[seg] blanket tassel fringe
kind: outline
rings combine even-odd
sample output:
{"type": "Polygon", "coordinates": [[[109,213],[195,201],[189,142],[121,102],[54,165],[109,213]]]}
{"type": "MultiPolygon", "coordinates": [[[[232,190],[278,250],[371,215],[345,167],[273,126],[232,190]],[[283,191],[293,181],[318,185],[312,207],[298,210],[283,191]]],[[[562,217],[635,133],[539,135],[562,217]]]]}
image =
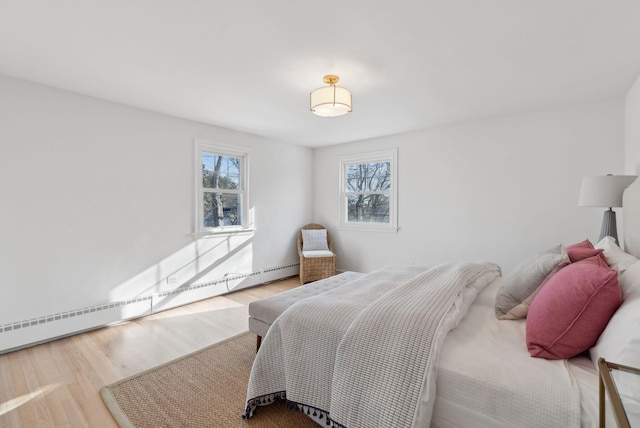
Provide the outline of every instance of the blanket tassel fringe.
{"type": "Polygon", "coordinates": [[[321,420],[325,419],[325,425],[330,428],[346,428],[345,426],[331,419],[326,411],[312,406],[288,400],[286,396],[286,391],[279,391],[279,392],[268,394],[250,399],[247,403],[244,414],[241,416],[245,419],[251,418],[255,413],[257,407],[271,404],[280,399],[286,400],[286,408],[302,412],[307,415],[315,417],[321,420]]]}

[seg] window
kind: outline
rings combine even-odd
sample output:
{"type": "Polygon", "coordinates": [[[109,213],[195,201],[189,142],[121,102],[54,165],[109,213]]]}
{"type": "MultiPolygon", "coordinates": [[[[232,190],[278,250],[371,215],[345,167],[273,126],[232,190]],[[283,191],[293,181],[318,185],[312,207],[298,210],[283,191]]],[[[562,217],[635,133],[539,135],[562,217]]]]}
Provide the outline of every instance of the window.
{"type": "Polygon", "coordinates": [[[388,230],[393,231],[397,230],[397,206],[396,191],[397,181],[396,167],[397,149],[341,158],[341,225],[364,229],[388,230]]]}
{"type": "Polygon", "coordinates": [[[248,227],[247,210],[247,154],[233,150],[213,146],[197,140],[197,201],[197,228],[199,232],[211,232],[243,229],[248,227]]]}

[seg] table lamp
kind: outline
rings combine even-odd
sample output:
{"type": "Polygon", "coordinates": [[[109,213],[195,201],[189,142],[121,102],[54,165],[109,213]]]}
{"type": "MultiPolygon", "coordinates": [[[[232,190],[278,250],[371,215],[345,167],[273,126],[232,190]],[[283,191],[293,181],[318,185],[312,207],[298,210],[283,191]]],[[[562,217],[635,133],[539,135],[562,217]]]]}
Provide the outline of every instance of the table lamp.
{"type": "Polygon", "coordinates": [[[609,175],[603,176],[599,176],[583,177],[578,206],[597,207],[606,207],[610,208],[604,214],[599,241],[606,236],[612,236],[619,245],[617,233],[616,218],[616,213],[611,209],[614,207],[622,207],[622,196],[624,191],[636,178],[636,176],[626,175],[609,175]]]}

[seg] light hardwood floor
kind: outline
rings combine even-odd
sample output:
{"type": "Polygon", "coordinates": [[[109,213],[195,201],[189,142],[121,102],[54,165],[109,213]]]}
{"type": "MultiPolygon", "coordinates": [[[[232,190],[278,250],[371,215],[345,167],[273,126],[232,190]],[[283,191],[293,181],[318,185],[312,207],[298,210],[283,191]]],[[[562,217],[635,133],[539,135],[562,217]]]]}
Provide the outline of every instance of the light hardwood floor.
{"type": "Polygon", "coordinates": [[[0,356],[0,427],[117,427],[99,395],[99,389],[103,386],[241,333],[247,330],[248,306],[250,302],[299,286],[298,276],[283,280],[238,291],[131,321],[29,348],[0,356]]]}

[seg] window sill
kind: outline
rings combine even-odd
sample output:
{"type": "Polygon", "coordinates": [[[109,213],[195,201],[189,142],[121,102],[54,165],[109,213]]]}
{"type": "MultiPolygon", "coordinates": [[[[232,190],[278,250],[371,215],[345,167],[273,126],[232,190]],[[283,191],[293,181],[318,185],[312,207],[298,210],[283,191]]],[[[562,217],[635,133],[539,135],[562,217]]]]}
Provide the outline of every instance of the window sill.
{"type": "Polygon", "coordinates": [[[354,224],[341,224],[334,227],[337,229],[344,230],[348,230],[370,232],[395,233],[396,233],[401,229],[397,226],[385,225],[376,225],[364,224],[360,225],[354,224]]]}
{"type": "Polygon", "coordinates": [[[256,229],[254,228],[243,228],[239,229],[214,230],[206,231],[200,231],[192,233],[192,236],[197,239],[216,236],[235,235],[253,234],[256,229]]]}

